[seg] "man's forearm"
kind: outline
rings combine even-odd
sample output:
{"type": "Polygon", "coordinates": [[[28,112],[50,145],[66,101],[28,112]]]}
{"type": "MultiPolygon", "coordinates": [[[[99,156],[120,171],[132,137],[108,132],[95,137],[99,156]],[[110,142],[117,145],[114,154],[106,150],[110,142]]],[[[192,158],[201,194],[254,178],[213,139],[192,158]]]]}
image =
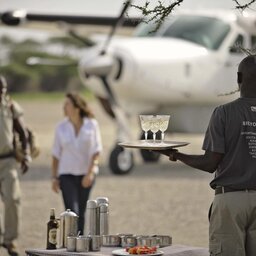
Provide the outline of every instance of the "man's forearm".
{"type": "Polygon", "coordinates": [[[174,152],[173,155],[176,159],[191,167],[204,171],[212,173],[216,170],[216,164],[211,162],[209,158],[205,155],[189,155],[178,152],[174,152]]]}

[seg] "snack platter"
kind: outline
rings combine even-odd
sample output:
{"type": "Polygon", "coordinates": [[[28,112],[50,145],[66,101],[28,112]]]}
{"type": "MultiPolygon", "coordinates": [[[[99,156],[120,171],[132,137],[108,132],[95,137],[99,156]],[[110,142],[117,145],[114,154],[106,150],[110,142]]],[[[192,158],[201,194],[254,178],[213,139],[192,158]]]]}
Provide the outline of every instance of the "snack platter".
{"type": "Polygon", "coordinates": [[[117,145],[119,145],[123,147],[130,148],[146,149],[151,150],[162,150],[174,148],[181,147],[185,146],[189,144],[188,142],[168,141],[154,140],[156,141],[150,140],[138,140],[136,141],[126,142],[122,142],[117,145]]]}
{"type": "Polygon", "coordinates": [[[148,254],[129,254],[129,252],[128,252],[124,249],[118,249],[113,251],[112,250],[112,255],[117,256],[127,256],[131,255],[130,256],[134,255],[139,256],[139,255],[148,256],[159,256],[164,254],[163,251],[158,250],[154,253],[148,254]]]}

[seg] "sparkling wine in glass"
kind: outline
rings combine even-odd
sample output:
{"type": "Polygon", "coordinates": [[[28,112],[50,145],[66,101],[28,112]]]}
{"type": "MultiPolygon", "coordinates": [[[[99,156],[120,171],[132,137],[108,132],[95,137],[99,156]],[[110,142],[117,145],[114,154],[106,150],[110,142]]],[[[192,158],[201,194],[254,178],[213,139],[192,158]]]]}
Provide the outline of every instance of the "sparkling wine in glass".
{"type": "Polygon", "coordinates": [[[154,115],[139,115],[140,119],[141,127],[144,132],[144,136],[146,141],[148,138],[148,131],[150,130],[151,124],[151,120],[153,116],[154,115]]]}
{"type": "Polygon", "coordinates": [[[155,143],[156,138],[156,134],[160,128],[160,119],[156,116],[154,116],[151,118],[150,129],[152,131],[153,135],[153,140],[155,143]]]}
{"type": "Polygon", "coordinates": [[[161,141],[165,141],[164,140],[165,133],[164,133],[167,129],[169,124],[170,116],[171,115],[157,115],[157,116],[159,119],[159,129],[161,132],[161,141]]]}

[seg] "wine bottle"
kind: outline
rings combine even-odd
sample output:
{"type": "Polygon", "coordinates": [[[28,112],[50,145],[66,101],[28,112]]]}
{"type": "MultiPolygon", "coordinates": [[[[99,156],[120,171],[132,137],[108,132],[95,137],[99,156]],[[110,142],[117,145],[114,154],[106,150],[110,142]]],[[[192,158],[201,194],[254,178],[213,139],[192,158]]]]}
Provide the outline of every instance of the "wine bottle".
{"type": "Polygon", "coordinates": [[[58,222],[55,217],[55,209],[53,208],[51,208],[50,213],[50,219],[47,224],[47,244],[46,249],[56,249],[57,245],[57,234],[58,222]]]}

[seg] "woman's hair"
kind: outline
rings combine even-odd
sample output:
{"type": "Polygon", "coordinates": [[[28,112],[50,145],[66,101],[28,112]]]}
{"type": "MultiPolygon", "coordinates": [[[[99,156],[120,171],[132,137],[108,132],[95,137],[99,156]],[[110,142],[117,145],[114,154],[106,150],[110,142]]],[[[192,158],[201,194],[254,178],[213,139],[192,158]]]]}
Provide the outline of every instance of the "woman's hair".
{"type": "Polygon", "coordinates": [[[94,115],[88,106],[87,103],[78,93],[74,92],[68,92],[66,95],[66,97],[70,99],[74,106],[80,110],[80,117],[82,118],[86,117],[90,118],[94,118],[94,115]]]}

